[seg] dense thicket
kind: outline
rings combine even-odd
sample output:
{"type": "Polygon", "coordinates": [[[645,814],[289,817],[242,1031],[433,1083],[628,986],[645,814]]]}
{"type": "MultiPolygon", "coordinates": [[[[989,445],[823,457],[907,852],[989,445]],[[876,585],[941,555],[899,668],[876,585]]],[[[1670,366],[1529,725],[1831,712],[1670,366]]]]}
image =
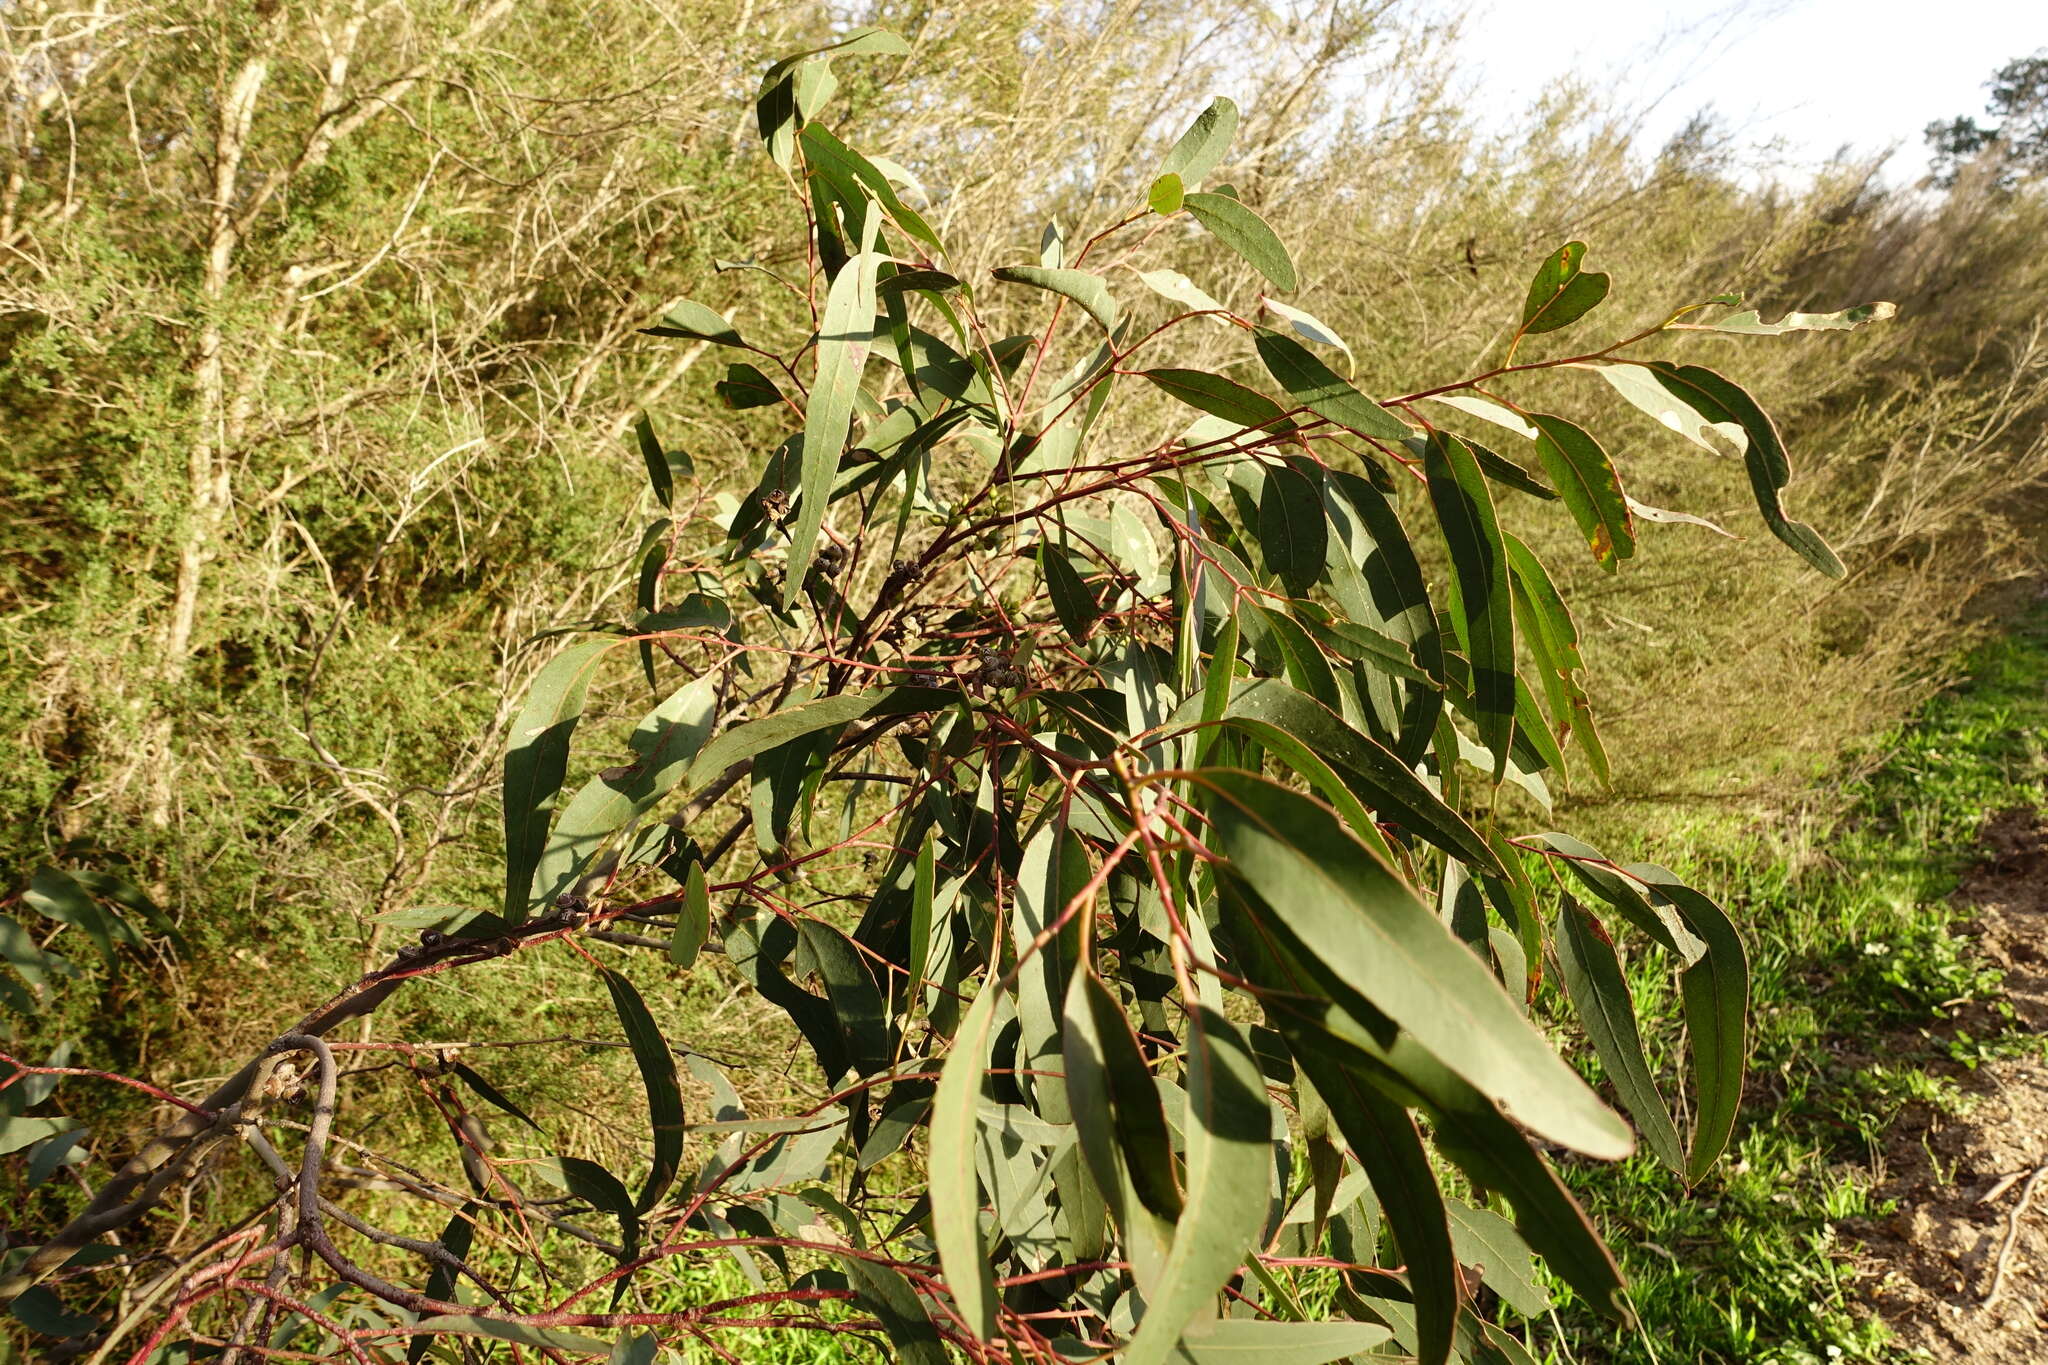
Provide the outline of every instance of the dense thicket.
{"type": "MultiPolygon", "coordinates": [[[[17,529],[0,551],[0,836],[16,883],[45,862],[128,877],[166,907],[185,941],[151,939],[10,1017],[12,1050],[40,1057],[67,1040],[84,1064],[172,1080],[273,1033],[285,1014],[388,949],[388,915],[422,904],[488,902],[499,875],[493,763],[548,629],[632,601],[642,476],[629,425],[643,407],[707,477],[756,465],[766,427],[744,413],[713,416],[720,367],[636,333],[686,291],[787,349],[801,335],[775,282],[730,263],[789,264],[805,251],[753,141],[751,97],[762,59],[825,36],[829,17],[812,5],[361,6],[12,6],[0,278],[0,392],[9,440],[0,510],[17,529]]],[[[1593,100],[1561,91],[1512,136],[1481,133],[1461,109],[1451,41],[1393,6],[1333,6],[1313,19],[1229,4],[986,4],[863,7],[913,39],[913,57],[844,68],[837,124],[915,178],[963,273],[981,275],[1052,221],[1076,225],[1141,197],[1163,146],[1216,89],[1248,111],[1229,170],[1240,191],[1286,238],[1320,243],[1304,293],[1352,345],[1368,393],[1464,374],[1507,334],[1534,260],[1568,236],[1593,235],[1623,308],[1747,287],[1766,313],[1896,299],[1903,324],[1825,348],[1745,356],[1744,377],[1801,453],[1800,506],[1833,531],[1851,573],[1823,591],[1766,536],[1731,546],[1690,525],[1659,526],[1654,569],[1615,585],[1567,571],[1610,740],[1634,757],[1610,788],[1575,791],[1596,823],[1691,797],[1775,807],[1800,798],[1815,768],[1923,687],[1974,593],[2007,573],[2031,534],[2047,364],[2038,196],[1965,174],[1944,198],[1881,190],[1866,167],[1839,166],[1800,190],[1759,189],[1720,158],[1711,126],[1653,152],[1593,100]]],[[[599,1030],[607,1009],[562,965],[507,963],[492,993],[409,1000],[412,1037],[599,1030]]],[[[1729,524],[1749,498],[1740,466],[1702,471],[1615,403],[1616,450],[1640,499],[1729,524]]],[[[751,1052],[756,1007],[700,983],[683,989],[706,1046],[753,1058],[769,1093],[780,1061],[751,1052]]],[[[593,1051],[576,1071],[514,1077],[584,1108],[588,1147],[611,1139],[607,1058],[593,1051]]],[[[61,1177],[23,1195],[22,1242],[77,1200],[61,1177]]],[[[428,1096],[394,1083],[392,1121],[430,1132],[428,1096]]],[[[120,1099],[67,1082],[64,1103],[89,1114],[120,1099]]],[[[119,1158],[120,1124],[102,1126],[93,1159],[119,1158]]],[[[1205,284],[1246,292],[1221,254],[1205,284]]],[[[79,932],[16,911],[36,939],[79,932]]],[[[151,1245],[189,1251],[169,1224],[151,1245]]]]}

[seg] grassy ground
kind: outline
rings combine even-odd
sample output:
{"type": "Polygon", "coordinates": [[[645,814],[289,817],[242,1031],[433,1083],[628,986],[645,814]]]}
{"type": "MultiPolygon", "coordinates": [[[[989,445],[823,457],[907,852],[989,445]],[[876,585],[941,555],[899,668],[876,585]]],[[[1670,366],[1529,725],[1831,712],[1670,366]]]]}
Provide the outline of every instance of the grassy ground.
{"type": "MultiPolygon", "coordinates": [[[[1574,1177],[1624,1257],[1646,1329],[1577,1352],[1577,1360],[1754,1362],[1781,1365],[1896,1358],[1881,1326],[1858,1318],[1849,1247],[1834,1230],[1840,1220],[1887,1214],[1869,1194],[1881,1137],[1908,1105],[1952,1107],[1960,1100],[1953,1082],[1929,1073],[1931,1061],[1975,1063],[2042,1043],[2023,1036],[1977,1037],[1939,1026],[1951,1010],[1999,995],[1999,976],[1975,962],[1952,895],[1986,818],[2000,810],[2041,805],[2048,766],[2048,610],[2038,609],[1973,658],[1964,683],[1932,701],[1914,722],[1886,741],[1883,766],[1843,792],[1844,820],[1817,841],[1702,825],[1688,832],[1681,874],[1696,885],[1721,888],[1731,912],[1748,927],[1753,952],[1755,1032],[1752,1079],[1738,1145],[1720,1171],[1689,1193],[1647,1157],[1574,1177]],[[1858,1061],[1879,1038],[1887,1062],[1858,1061]]],[[[1602,1336],[1587,1322],[1567,1329],[1602,1336]]]]}

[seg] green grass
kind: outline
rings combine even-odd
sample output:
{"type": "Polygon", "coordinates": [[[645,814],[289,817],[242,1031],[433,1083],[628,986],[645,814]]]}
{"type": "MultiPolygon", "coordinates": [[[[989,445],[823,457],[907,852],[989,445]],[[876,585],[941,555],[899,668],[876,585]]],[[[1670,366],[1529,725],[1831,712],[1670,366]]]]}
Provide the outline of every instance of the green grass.
{"type": "MultiPolygon", "coordinates": [[[[1750,937],[1754,969],[1752,1073],[1736,1145],[1716,1172],[1690,1192],[1643,1156],[1615,1168],[1578,1167],[1570,1178],[1621,1254],[1643,1322],[1641,1333],[1604,1333],[1587,1318],[1566,1318],[1566,1331],[1582,1343],[1564,1360],[1753,1362],[1780,1365],[1898,1358],[1883,1326],[1859,1315],[1849,1246],[1835,1228],[1843,1220],[1888,1214],[1871,1196],[1871,1163],[1891,1125],[1913,1105],[1953,1114],[1968,1104],[1957,1082],[1933,1071],[2040,1047],[2040,1040],[2009,1034],[1976,1038],[1949,1022],[1967,1004],[1998,1000],[2000,975],[1977,960],[1950,896],[1970,863],[1983,822],[1998,811],[2041,805],[2048,729],[2048,611],[2037,611],[1972,658],[1965,683],[1931,701],[1908,727],[1886,739],[1881,767],[1841,792],[1842,818],[1817,841],[1702,824],[1686,832],[1676,870],[1693,884],[1717,890],[1750,937]]],[[[1669,987],[1646,978],[1638,986],[1650,994],[1669,987]]]]}

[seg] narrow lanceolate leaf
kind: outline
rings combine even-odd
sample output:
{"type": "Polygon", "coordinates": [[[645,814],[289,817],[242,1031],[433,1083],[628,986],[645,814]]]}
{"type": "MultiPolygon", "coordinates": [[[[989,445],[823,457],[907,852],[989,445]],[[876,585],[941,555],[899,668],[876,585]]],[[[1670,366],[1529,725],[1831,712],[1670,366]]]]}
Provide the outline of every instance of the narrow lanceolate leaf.
{"type": "Polygon", "coordinates": [[[1686,1171],[1689,1180],[1700,1180],[1724,1151],[1734,1128],[1745,1076],[1750,972],[1745,945],[1733,921],[1719,905],[1659,866],[1631,863],[1625,870],[1649,883],[1656,898],[1676,908],[1693,934],[1705,945],[1705,952],[1681,974],[1681,992],[1695,1093],[1695,1117],[1686,1171]]]}
{"type": "Polygon", "coordinates": [[[909,951],[906,976],[906,1008],[912,1007],[921,996],[930,962],[931,939],[936,895],[936,840],[928,837],[923,843],[914,864],[912,910],[909,928],[909,951]]]}
{"type": "Polygon", "coordinates": [[[1329,529],[1318,488],[1308,477],[1286,464],[1268,468],[1259,501],[1258,538],[1267,568],[1278,576],[1291,594],[1305,596],[1323,570],[1329,529]]]}
{"type": "Polygon", "coordinates": [[[1169,216],[1180,211],[1183,204],[1185,192],[1183,181],[1179,175],[1169,172],[1157,177],[1148,194],[1148,206],[1156,215],[1169,216]]]}
{"type": "Polygon", "coordinates": [[[1398,441],[1411,434],[1407,426],[1336,373],[1294,339],[1261,328],[1254,341],[1265,367],[1296,402],[1361,436],[1398,441]]]}
{"type": "Polygon", "coordinates": [[[638,447],[642,455],[652,490],[663,508],[671,508],[673,499],[673,481],[666,454],[647,415],[643,412],[635,419],[634,428],[638,447]]]}
{"type": "Polygon", "coordinates": [[[1609,1079],[1652,1153],[1675,1172],[1685,1174],[1685,1160],[1677,1130],[1655,1082],[1639,1031],[1633,1002],[1618,954],[1604,925],[1567,894],[1563,896],[1555,945],[1567,992],[1609,1079]]]}
{"type": "Polygon", "coordinates": [[[1520,1122],[1557,1142],[1602,1158],[1626,1155],[1633,1146],[1626,1125],[1595,1096],[1520,1013],[1490,972],[1395,872],[1342,827],[1327,808],[1290,789],[1246,773],[1204,770],[1200,783],[1210,794],[1211,847],[1225,856],[1220,881],[1231,890],[1223,899],[1283,943],[1334,1000],[1358,1002],[1360,1016],[1385,1015],[1475,1088],[1504,1104],[1520,1122]]]}
{"type": "Polygon", "coordinates": [[[1661,384],[1712,423],[1734,423],[1745,433],[1745,460],[1754,496],[1771,532],[1825,575],[1840,578],[1847,572],[1839,558],[1814,528],[1786,516],[1781,495],[1790,478],[1789,459],[1776,426],[1745,391],[1716,372],[1700,366],[1683,366],[1654,361],[1649,367],[1661,384]]]}
{"type": "Polygon", "coordinates": [[[1710,520],[1688,513],[1649,506],[1624,493],[1624,499],[1631,515],[1637,518],[1661,524],[1684,524],[1697,525],[1725,538],[1735,539],[1739,538],[1710,520]]]}
{"type": "Polygon", "coordinates": [[[668,958],[673,965],[686,970],[691,967],[709,935],[710,903],[703,866],[693,861],[686,875],[683,903],[679,908],[668,948],[668,958]]]}
{"type": "Polygon", "coordinates": [[[503,804],[506,867],[504,916],[514,924],[525,921],[536,871],[547,840],[549,813],[566,774],[570,738],[582,713],[588,682],[603,654],[615,641],[593,640],[570,647],[541,669],[511,730],[504,767],[503,804]]]}
{"type": "Polygon", "coordinates": [[[1529,413],[1529,419],[1538,429],[1537,446],[1539,457],[1602,567],[1613,570],[1618,560],[1632,557],[1635,543],[1628,506],[1611,461],[1592,435],[1561,417],[1529,413]]]}
{"type": "Polygon", "coordinates": [[[1463,1292],[1445,1207],[1435,1172],[1414,1121],[1405,1107],[1358,1074],[1331,1042],[1309,1027],[1288,1027],[1289,1019],[1277,1018],[1294,1059],[1310,1077],[1346,1141],[1368,1175],[1407,1269],[1414,1304],[1420,1358],[1424,1365],[1444,1361],[1449,1355],[1456,1316],[1463,1292]]]}
{"type": "Polygon", "coordinates": [[[547,1328],[468,1315],[443,1315],[426,1318],[414,1324],[409,1331],[425,1336],[442,1335],[461,1335],[482,1337],[585,1357],[607,1355],[612,1347],[612,1342],[557,1328],[547,1328]]]}
{"type": "Polygon", "coordinates": [[[1239,111],[1233,101],[1217,96],[1194,121],[1178,140],[1161,164],[1160,176],[1174,175],[1184,185],[1198,185],[1220,161],[1227,151],[1239,122],[1239,111]]]}
{"type": "Polygon", "coordinates": [[[975,1167],[977,1112],[987,1061],[991,1024],[1000,992],[994,982],[985,982],[957,1031],[932,1104],[929,1185],[935,1240],[945,1278],[960,1317],[981,1341],[995,1337],[998,1298],[986,1244],[979,1225],[981,1201],[975,1167]]]}
{"type": "Polygon", "coordinates": [[[1576,675],[1585,669],[1576,626],[1550,576],[1535,555],[1517,538],[1504,532],[1503,541],[1508,557],[1517,619],[1543,685],[1553,722],[1572,736],[1586,756],[1596,778],[1604,784],[1611,780],[1607,760],[1594,726],[1590,700],[1576,675]]]}
{"type": "Polygon", "coordinates": [[[1292,293],[1298,288],[1298,278],[1293,263],[1280,239],[1260,216],[1234,198],[1212,193],[1192,193],[1185,196],[1185,207],[1202,226],[1250,264],[1280,291],[1292,293]]]}
{"type": "Polygon", "coordinates": [[[1280,404],[1263,394],[1220,376],[1203,371],[1180,368],[1157,368],[1141,371],[1143,377],[1182,402],[1243,427],[1263,427],[1278,431],[1286,411],[1280,404]]]}
{"type": "MultiPolygon", "coordinates": [[[[456,1259],[467,1258],[472,1244],[476,1221],[482,1205],[466,1201],[445,1227],[437,1242],[456,1259]]],[[[427,1280],[424,1292],[428,1298],[447,1301],[453,1293],[458,1272],[445,1262],[436,1262],[427,1280]]],[[[418,1365],[433,1344],[431,1336],[419,1335],[407,1346],[406,1365],[418,1365]]]]}
{"type": "Polygon", "coordinates": [[[1700,331],[1744,335],[1776,336],[1798,331],[1847,331],[1869,322],[1888,320],[1897,314],[1895,303],[1881,301],[1824,314],[1789,312],[1775,323],[1764,323],[1756,310],[1740,312],[1708,322],[1677,322],[1668,325],[1668,330],[1700,331]]]}
{"type": "Polygon", "coordinates": [[[1040,543],[1038,556],[1054,611],[1062,627],[1074,642],[1084,641],[1101,611],[1085,580],[1073,566],[1067,554],[1051,541],[1040,543]]]}
{"type": "Polygon", "coordinates": [[[810,394],[802,445],[801,496],[787,551],[783,609],[791,609],[801,596],[847,438],[866,360],[872,345],[877,303],[876,274],[883,257],[872,250],[862,250],[832,283],[820,324],[816,378],[810,394]]]}
{"type": "Polygon", "coordinates": [[[1429,493],[1452,562],[1451,609],[1456,631],[1472,667],[1472,700],[1477,710],[1481,744],[1494,755],[1494,782],[1504,779],[1513,732],[1515,703],[1513,622],[1506,559],[1488,486],[1468,448],[1459,439],[1437,430],[1431,433],[1425,452],[1425,472],[1429,493]]]}
{"type": "Polygon", "coordinates": [[[1540,334],[1560,329],[1577,320],[1601,302],[1609,292],[1610,280],[1605,273],[1581,271],[1581,262],[1587,248],[1584,243],[1573,240],[1547,258],[1534,277],[1526,299],[1520,330],[1521,334],[1540,334]]]}
{"type": "MultiPolygon", "coordinates": [[[[1172,1143],[1159,1092],[1123,1009],[1093,970],[1074,974],[1063,1008],[1062,1054],[1079,1145],[1099,1188],[1113,1194],[1128,1184],[1146,1213],[1169,1222],[1180,1217],[1185,1204],[1171,1157],[1172,1143]]],[[[1140,1211],[1117,1207],[1118,1222],[1127,1228],[1140,1211]]]]}
{"type": "Polygon", "coordinates": [[[607,968],[601,971],[639,1069],[648,1102],[653,1138],[652,1166],[635,1205],[640,1212],[647,1212],[667,1189],[680,1165],[685,1130],[683,1110],[673,1055],[635,986],[627,978],[607,968]]]}
{"type": "Polygon", "coordinates": [[[695,339],[732,347],[743,347],[745,343],[728,318],[705,306],[686,299],[674,304],[657,325],[640,330],[651,335],[695,339]]]}
{"type": "Polygon", "coordinates": [[[1248,1043],[1228,1019],[1199,1003],[1189,1017],[1187,1034],[1186,1199],[1157,1293],[1151,1297],[1123,1359],[1127,1365],[1159,1365],[1167,1360],[1190,1322],[1213,1311],[1216,1295],[1239,1269],[1263,1227],[1268,1212],[1271,1120],[1264,1078],[1248,1043]]]}
{"type": "Polygon", "coordinates": [[[1392,1337],[1391,1330],[1378,1324],[1357,1322],[1293,1322],[1229,1318],[1190,1327],[1169,1359],[1179,1365],[1327,1365],[1378,1346],[1392,1337]]]}
{"type": "Polygon", "coordinates": [[[992,274],[1000,281],[1024,284],[1060,295],[1076,303],[1107,332],[1114,330],[1119,319],[1118,306],[1106,283],[1098,276],[1082,270],[1021,266],[997,268],[992,274]]]}

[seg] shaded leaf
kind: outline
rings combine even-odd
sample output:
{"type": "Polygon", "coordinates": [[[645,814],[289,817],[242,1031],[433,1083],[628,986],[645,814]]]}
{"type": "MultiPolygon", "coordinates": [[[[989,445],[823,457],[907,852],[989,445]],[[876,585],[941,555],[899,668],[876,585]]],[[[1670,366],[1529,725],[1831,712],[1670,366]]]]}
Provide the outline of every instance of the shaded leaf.
{"type": "Polygon", "coordinates": [[[1631,558],[1635,545],[1628,507],[1611,461],[1594,437],[1574,424],[1555,415],[1526,414],[1538,429],[1537,450],[1543,465],[1602,566],[1612,570],[1619,559],[1631,558]]]}
{"type": "Polygon", "coordinates": [[[653,1139],[652,1165],[634,1206],[642,1213],[652,1208],[671,1183],[680,1165],[685,1129],[684,1117],[674,1058],[656,1023],[633,983],[614,970],[600,969],[636,1061],[646,1093],[653,1139]]]}
{"type": "Polygon", "coordinates": [[[650,335],[695,339],[732,347],[745,347],[746,343],[733,325],[726,317],[703,305],[683,299],[671,307],[658,324],[641,330],[650,335]]]}
{"type": "Polygon", "coordinates": [[[1425,456],[1425,472],[1430,496],[1451,560],[1451,615],[1472,670],[1471,696],[1478,713],[1480,741],[1494,757],[1493,778],[1497,783],[1504,778],[1512,739],[1515,698],[1513,621],[1505,555],[1488,487],[1467,447],[1455,437],[1437,430],[1431,433],[1425,456]]]}
{"type": "Polygon", "coordinates": [[[549,812],[566,774],[569,741],[581,715],[589,679],[612,641],[595,640],[573,645],[550,661],[538,674],[521,711],[511,726],[504,765],[503,806],[506,869],[505,918],[516,925],[527,918],[535,876],[547,840],[549,812]]]}
{"type": "Polygon", "coordinates": [[[1678,1133],[1662,1096],[1658,1093],[1637,1025],[1634,1004],[1619,957],[1604,926],[1567,894],[1561,897],[1559,929],[1554,942],[1565,985],[1585,1031],[1593,1043],[1608,1078],[1652,1153],[1675,1172],[1684,1173],[1685,1162],[1678,1133]]]}
{"type": "Polygon", "coordinates": [[[1408,426],[1331,370],[1297,341],[1263,328],[1256,334],[1255,345],[1267,369],[1297,403],[1360,435],[1398,441],[1411,434],[1408,426]]]}

